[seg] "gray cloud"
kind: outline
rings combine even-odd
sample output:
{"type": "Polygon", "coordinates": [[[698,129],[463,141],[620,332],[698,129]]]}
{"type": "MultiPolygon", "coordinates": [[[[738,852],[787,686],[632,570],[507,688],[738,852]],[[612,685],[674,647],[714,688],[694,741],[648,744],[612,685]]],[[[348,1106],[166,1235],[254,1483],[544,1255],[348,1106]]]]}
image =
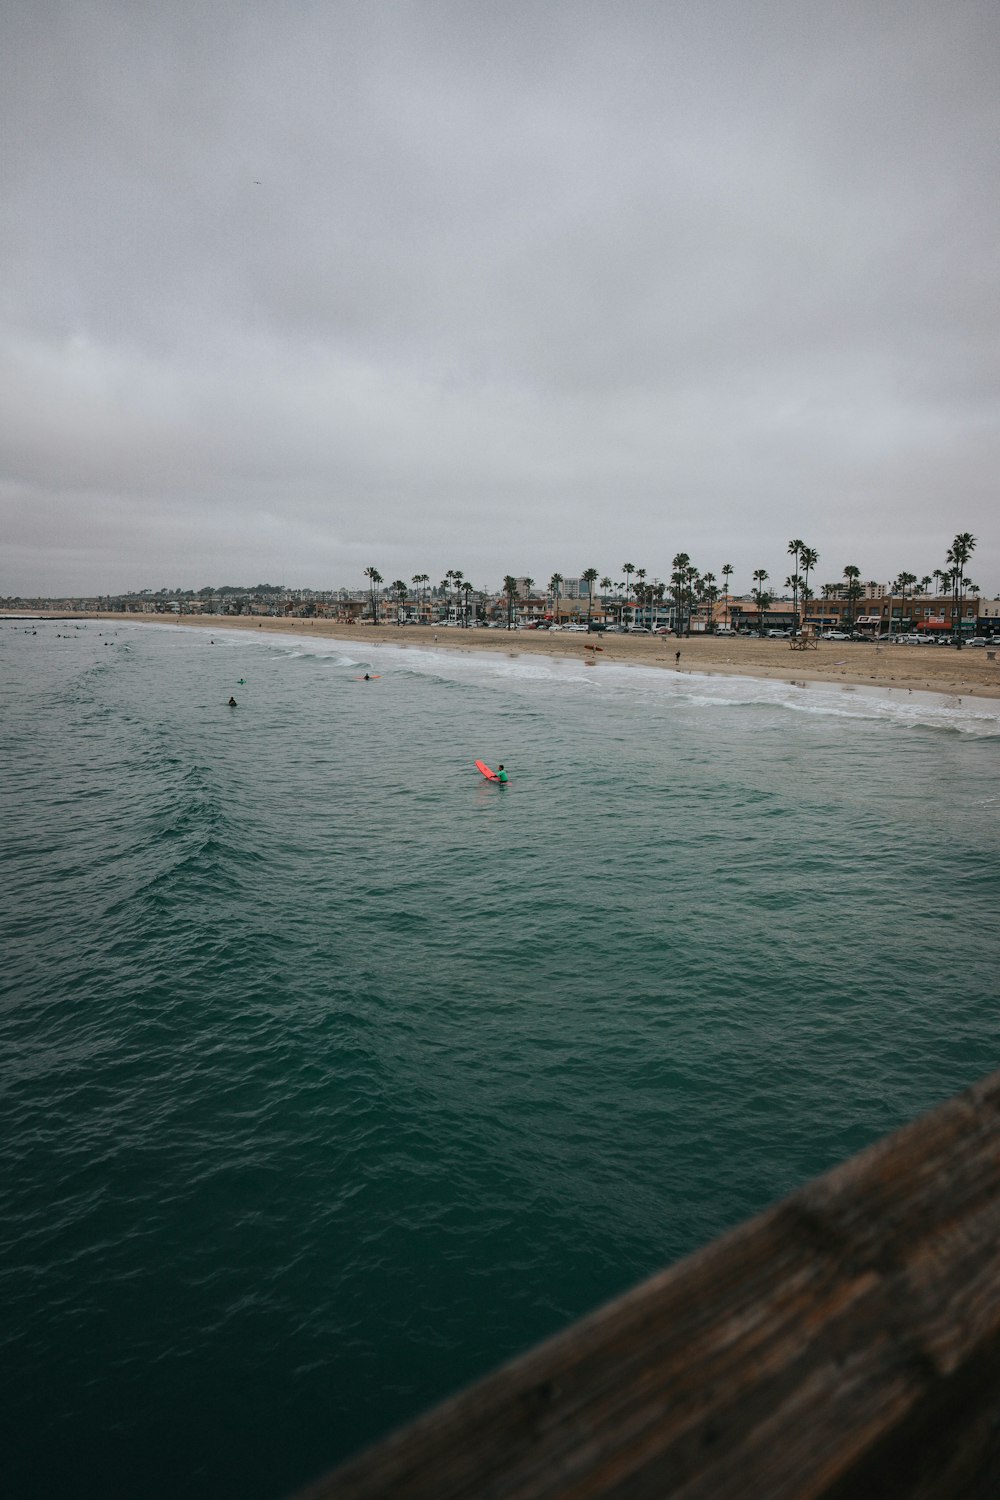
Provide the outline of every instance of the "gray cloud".
{"type": "Polygon", "coordinates": [[[13,2],[0,23],[6,194],[0,310],[0,496],[6,536],[0,592],[84,590],[281,578],[294,585],[356,584],[370,561],[387,577],[457,567],[484,585],[507,573],[618,569],[626,556],[661,577],[682,548],[707,568],[732,560],[740,587],[756,565],[784,576],[786,538],[799,534],[821,551],[821,580],[855,561],[867,577],[933,570],[958,529],[980,536],[973,575],[993,593],[1000,585],[993,488],[997,471],[998,16],[991,3],[863,3],[547,4],[407,3],[222,7],[13,2]]]}

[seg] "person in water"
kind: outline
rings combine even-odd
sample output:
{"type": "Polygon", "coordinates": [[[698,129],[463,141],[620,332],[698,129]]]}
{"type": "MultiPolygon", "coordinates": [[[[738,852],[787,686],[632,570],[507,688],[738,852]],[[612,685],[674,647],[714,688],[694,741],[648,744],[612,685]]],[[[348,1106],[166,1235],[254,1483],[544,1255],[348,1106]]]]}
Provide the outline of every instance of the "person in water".
{"type": "Polygon", "coordinates": [[[497,780],[500,782],[505,783],[509,780],[502,763],[498,766],[497,775],[497,780]]]}
{"type": "Polygon", "coordinates": [[[228,702],[228,706],[238,706],[235,698],[231,696],[228,702]]]}

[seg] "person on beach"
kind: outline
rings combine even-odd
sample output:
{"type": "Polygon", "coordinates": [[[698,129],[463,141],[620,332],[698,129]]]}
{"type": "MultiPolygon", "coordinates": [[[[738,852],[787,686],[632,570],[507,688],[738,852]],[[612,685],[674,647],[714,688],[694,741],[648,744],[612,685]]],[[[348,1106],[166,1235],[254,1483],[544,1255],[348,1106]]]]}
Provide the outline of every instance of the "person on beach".
{"type": "Polygon", "coordinates": [[[681,653],[678,649],[675,654],[675,667],[679,668],[680,661],[681,657],[681,653]]]}
{"type": "Polygon", "coordinates": [[[498,766],[497,775],[497,779],[499,782],[506,783],[509,779],[502,763],[498,766]]]}

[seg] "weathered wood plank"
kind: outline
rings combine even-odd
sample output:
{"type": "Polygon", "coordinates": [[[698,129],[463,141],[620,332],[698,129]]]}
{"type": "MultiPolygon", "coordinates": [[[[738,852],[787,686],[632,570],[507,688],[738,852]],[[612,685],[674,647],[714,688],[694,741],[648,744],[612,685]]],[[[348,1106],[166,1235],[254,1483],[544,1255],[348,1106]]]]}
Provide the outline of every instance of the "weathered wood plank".
{"type": "Polygon", "coordinates": [[[978,1500],[1000,1495],[1000,1076],[999,1072],[482,1381],[304,1491],[299,1500],[658,1500],[813,1500],[868,1496],[978,1500]]]}

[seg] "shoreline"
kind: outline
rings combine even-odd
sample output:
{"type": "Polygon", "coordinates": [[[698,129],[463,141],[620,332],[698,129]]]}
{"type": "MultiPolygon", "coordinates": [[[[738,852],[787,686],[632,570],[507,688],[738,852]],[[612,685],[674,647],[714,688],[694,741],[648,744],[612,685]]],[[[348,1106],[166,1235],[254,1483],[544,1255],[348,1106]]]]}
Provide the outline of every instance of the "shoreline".
{"type": "MultiPolygon", "coordinates": [[[[904,689],[949,696],[1000,699],[1000,662],[987,660],[986,649],[930,646],[889,646],[863,642],[820,642],[816,650],[792,652],[788,641],[741,637],[694,636],[685,638],[470,628],[381,625],[377,627],[303,618],[138,615],[97,612],[59,617],[68,620],[169,626],[194,629],[255,631],[344,641],[360,650],[384,644],[425,649],[492,652],[516,656],[537,654],[554,658],[602,661],[677,671],[871,688],[904,689]]],[[[6,620],[55,618],[40,613],[1,616],[6,620]]]]}

